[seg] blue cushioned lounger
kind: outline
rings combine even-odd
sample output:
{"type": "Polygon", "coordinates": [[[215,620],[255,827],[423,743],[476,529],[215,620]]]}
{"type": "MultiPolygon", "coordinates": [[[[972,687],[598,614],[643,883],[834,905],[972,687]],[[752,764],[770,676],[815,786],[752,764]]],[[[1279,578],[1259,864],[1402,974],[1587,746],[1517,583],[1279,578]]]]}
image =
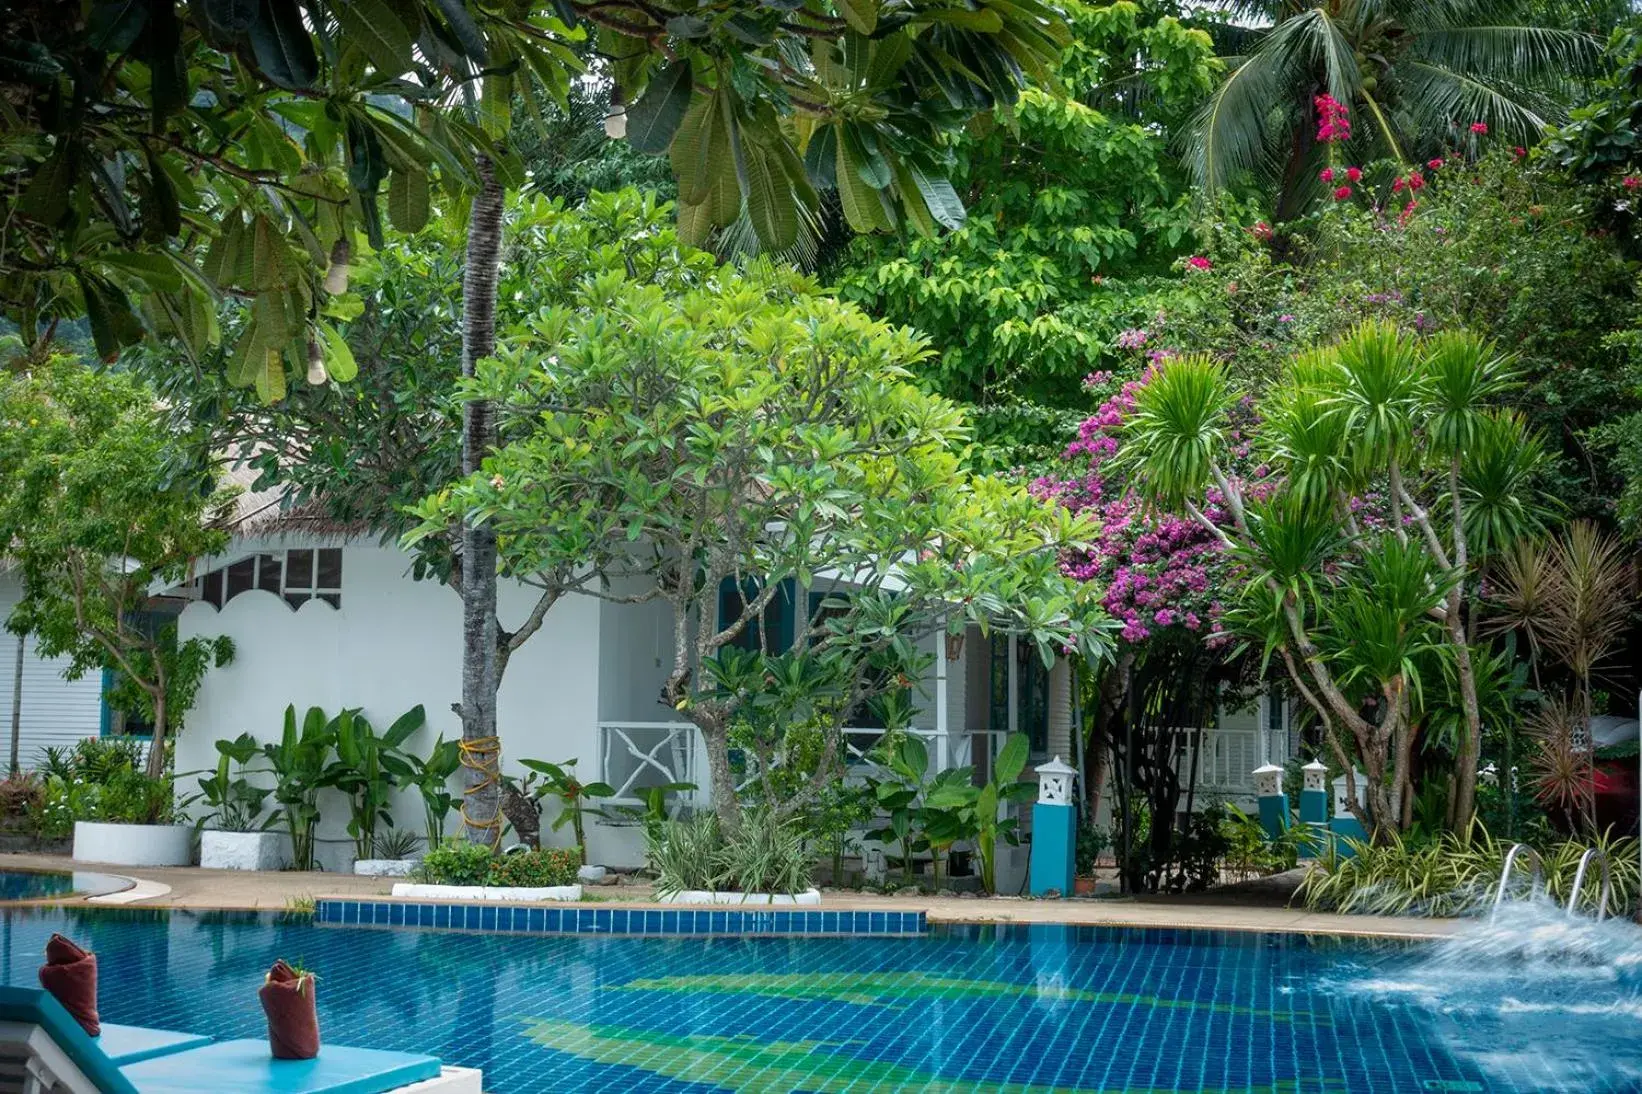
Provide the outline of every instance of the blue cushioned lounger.
{"type": "Polygon", "coordinates": [[[273,1060],[265,1040],[214,1041],[204,1036],[105,1024],[101,1038],[91,1039],[48,992],[36,989],[0,986],[0,1058],[32,1057],[44,1062],[70,1090],[94,1090],[99,1094],[379,1094],[442,1076],[440,1060],[425,1055],[325,1045],[316,1059],[305,1061],[273,1060]]]}
{"type": "Polygon", "coordinates": [[[121,1070],[141,1094],[292,1094],[381,1094],[410,1084],[440,1077],[441,1065],[436,1058],[405,1053],[325,1045],[316,1059],[304,1061],[273,1060],[265,1040],[231,1040],[131,1064],[121,1070]]]}
{"type": "Polygon", "coordinates": [[[201,1035],[105,1023],[94,1043],[116,1065],[121,1066],[160,1056],[208,1045],[213,1038],[201,1035]]]}

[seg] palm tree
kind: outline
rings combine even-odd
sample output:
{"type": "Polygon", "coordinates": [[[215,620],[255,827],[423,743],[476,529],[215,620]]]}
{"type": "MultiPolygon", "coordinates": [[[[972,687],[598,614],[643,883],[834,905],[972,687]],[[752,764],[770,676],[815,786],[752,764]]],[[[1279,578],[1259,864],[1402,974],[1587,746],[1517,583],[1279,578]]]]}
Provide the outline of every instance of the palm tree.
{"type": "Polygon", "coordinates": [[[1328,164],[1328,133],[1320,137],[1313,103],[1325,94],[1347,108],[1350,134],[1336,146],[1352,164],[1388,158],[1414,164],[1479,135],[1471,126],[1487,126],[1486,133],[1515,144],[1531,144],[1547,124],[1560,118],[1571,78],[1590,70],[1600,48],[1597,38],[1583,31],[1529,24],[1530,0],[1229,0],[1229,14],[1238,24],[1214,28],[1225,49],[1226,77],[1181,132],[1180,147],[1196,180],[1212,194],[1248,172],[1276,186],[1278,219],[1294,216],[1321,192],[1319,170],[1328,164]]]}

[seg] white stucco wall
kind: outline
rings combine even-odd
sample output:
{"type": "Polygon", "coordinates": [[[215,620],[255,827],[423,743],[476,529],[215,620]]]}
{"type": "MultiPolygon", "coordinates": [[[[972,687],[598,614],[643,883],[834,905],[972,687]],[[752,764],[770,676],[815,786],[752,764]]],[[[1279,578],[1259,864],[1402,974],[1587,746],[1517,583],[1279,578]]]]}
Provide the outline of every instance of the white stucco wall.
{"type": "MultiPolygon", "coordinates": [[[[408,556],[370,541],[349,541],[344,548],[341,608],[311,599],[295,611],[274,594],[256,591],[239,594],[219,611],[204,601],[190,604],[178,622],[181,636],[229,634],[238,646],[234,664],[208,674],[176,750],[178,772],[214,766],[214,741],[246,731],[267,742],[280,735],[285,706],[295,703],[299,713],[316,704],[332,715],[344,707],[359,707],[380,731],[419,702],[427,711],[427,728],[409,746],[425,752],[437,736],[456,737],[461,727],[450,705],[460,699],[460,601],[453,591],[434,582],[411,580],[408,556]]],[[[600,665],[599,601],[572,596],[555,605],[541,630],[512,657],[500,690],[498,713],[506,770],[520,774],[519,758],[579,759],[582,777],[595,778],[600,665]]],[[[352,852],[345,802],[339,797],[322,803],[321,858],[327,869],[343,868],[352,852]]],[[[501,592],[501,614],[506,627],[522,622],[534,601],[532,589],[505,582],[501,592]]],[[[419,834],[423,828],[419,800],[407,792],[395,812],[397,824],[419,834]]],[[[301,544],[247,542],[226,558],[301,544]]],[[[548,836],[545,842],[570,843],[568,828],[548,836]]]]}
{"type": "MultiPolygon", "coordinates": [[[[72,745],[76,740],[100,733],[102,674],[95,669],[76,681],[65,680],[62,675],[68,660],[40,658],[33,638],[24,641],[22,692],[19,723],[19,762],[25,769],[37,765],[45,747],[72,745]]],[[[19,645],[17,637],[0,628],[0,775],[9,759],[15,676],[19,645]]],[[[0,574],[0,624],[8,617],[21,598],[21,586],[15,574],[0,574]]]]}

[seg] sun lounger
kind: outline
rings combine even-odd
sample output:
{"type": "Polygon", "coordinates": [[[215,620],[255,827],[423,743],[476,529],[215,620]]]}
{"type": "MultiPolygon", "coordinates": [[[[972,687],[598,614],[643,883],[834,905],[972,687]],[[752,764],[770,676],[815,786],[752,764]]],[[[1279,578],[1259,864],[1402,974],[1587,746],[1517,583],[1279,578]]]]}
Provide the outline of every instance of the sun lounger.
{"type": "Polygon", "coordinates": [[[0,987],[0,1091],[28,1094],[274,1094],[481,1094],[480,1074],[477,1070],[445,1067],[435,1058],[423,1055],[326,1045],[313,1060],[273,1060],[264,1040],[215,1041],[198,1035],[105,1024],[101,1038],[90,1038],[50,994],[36,989],[0,987]]]}

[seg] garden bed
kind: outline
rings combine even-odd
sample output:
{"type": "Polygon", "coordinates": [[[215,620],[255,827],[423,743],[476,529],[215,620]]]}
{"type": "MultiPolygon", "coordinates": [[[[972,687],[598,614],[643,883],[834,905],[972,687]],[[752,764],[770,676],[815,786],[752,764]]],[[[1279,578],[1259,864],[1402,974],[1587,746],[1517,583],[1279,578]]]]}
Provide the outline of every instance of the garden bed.
{"type": "Polygon", "coordinates": [[[817,905],[822,901],[819,890],[811,888],[802,892],[791,894],[750,893],[733,891],[683,890],[669,894],[657,896],[657,902],[675,904],[756,905],[817,905]]]}
{"type": "Polygon", "coordinates": [[[582,885],[531,887],[474,885],[454,885],[408,882],[394,883],[392,890],[393,897],[440,900],[485,901],[520,903],[579,901],[582,897],[582,885]]]}

